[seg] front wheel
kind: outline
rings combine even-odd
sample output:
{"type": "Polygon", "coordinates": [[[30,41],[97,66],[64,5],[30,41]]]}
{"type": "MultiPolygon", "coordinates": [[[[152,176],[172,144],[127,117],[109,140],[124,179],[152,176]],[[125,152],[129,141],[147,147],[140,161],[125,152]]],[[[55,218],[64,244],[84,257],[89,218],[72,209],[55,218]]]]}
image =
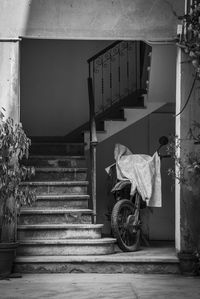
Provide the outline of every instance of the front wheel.
{"type": "Polygon", "coordinates": [[[139,250],[140,231],[139,210],[134,206],[130,200],[126,199],[122,199],[117,202],[114,207],[112,211],[111,220],[111,226],[114,237],[116,238],[119,246],[121,250],[126,251],[134,251],[139,250]]]}

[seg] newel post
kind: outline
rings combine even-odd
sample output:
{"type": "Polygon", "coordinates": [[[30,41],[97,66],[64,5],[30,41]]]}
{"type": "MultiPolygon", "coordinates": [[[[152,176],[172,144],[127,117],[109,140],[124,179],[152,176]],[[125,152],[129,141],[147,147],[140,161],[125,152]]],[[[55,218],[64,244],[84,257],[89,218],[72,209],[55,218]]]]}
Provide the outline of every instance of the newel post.
{"type": "Polygon", "coordinates": [[[93,206],[93,222],[96,223],[96,155],[97,139],[96,132],[95,113],[95,108],[94,95],[93,90],[92,79],[89,73],[88,84],[89,101],[90,117],[90,154],[91,174],[91,194],[93,206]]]}

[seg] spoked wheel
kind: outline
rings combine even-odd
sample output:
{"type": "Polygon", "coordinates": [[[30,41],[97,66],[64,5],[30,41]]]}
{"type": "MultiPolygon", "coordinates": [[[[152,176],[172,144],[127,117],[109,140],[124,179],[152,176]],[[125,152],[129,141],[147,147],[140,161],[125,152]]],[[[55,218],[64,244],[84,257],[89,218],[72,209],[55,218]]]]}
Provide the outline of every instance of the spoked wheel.
{"type": "Polygon", "coordinates": [[[131,201],[126,199],[122,199],[117,202],[114,207],[112,212],[111,219],[111,223],[112,231],[114,236],[117,240],[119,247],[124,251],[134,251],[139,250],[140,229],[139,214],[139,210],[133,205],[131,201]]]}

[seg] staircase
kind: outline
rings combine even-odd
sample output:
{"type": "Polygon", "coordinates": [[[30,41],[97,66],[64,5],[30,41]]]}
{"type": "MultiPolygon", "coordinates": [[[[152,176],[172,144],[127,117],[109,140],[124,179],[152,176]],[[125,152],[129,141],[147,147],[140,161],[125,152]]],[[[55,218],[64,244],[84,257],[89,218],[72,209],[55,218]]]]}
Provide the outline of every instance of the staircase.
{"type": "Polygon", "coordinates": [[[66,136],[62,137],[40,137],[32,139],[31,154],[28,160],[23,162],[27,165],[34,165],[37,174],[29,181],[23,183],[36,191],[37,199],[33,206],[23,208],[18,222],[18,239],[20,243],[15,264],[15,271],[29,273],[44,273],[59,272],[74,273],[78,272],[113,273],[179,273],[179,263],[174,248],[153,248],[132,253],[123,253],[119,251],[113,238],[102,238],[102,224],[96,224],[96,144],[106,139],[161,107],[165,103],[145,103],[148,86],[148,81],[150,68],[151,48],[142,42],[117,41],[88,60],[89,68],[89,77],[88,81],[90,108],[90,120],[66,136]],[[84,153],[90,148],[91,179],[87,178],[87,167],[84,153]]]}
{"type": "MultiPolygon", "coordinates": [[[[86,162],[83,153],[83,144],[67,144],[63,142],[55,143],[44,142],[44,143],[37,142],[32,144],[31,154],[29,160],[25,161],[25,165],[34,165],[36,172],[35,176],[29,181],[22,183],[25,185],[35,189],[37,196],[36,202],[30,207],[24,207],[21,211],[20,217],[18,223],[18,239],[20,243],[17,254],[16,269],[21,272],[37,271],[40,264],[44,258],[50,262],[56,259],[68,256],[102,255],[114,253],[114,247],[115,239],[109,238],[102,238],[101,233],[103,224],[92,224],[93,211],[88,208],[89,199],[86,162]],[[32,262],[27,264],[27,260],[32,262]]],[[[44,265],[44,272],[46,270],[44,265]]]]}

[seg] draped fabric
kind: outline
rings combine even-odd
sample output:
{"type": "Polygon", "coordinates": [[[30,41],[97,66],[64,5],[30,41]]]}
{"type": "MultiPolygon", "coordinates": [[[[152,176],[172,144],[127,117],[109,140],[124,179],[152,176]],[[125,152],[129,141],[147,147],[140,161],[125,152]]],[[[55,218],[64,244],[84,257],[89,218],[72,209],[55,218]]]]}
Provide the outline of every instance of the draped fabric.
{"type": "MultiPolygon", "coordinates": [[[[129,180],[131,183],[131,195],[135,194],[136,190],[141,194],[142,199],[146,201],[148,206],[153,207],[162,207],[161,183],[160,164],[160,160],[159,156],[157,152],[152,156],[140,154],[133,154],[127,147],[120,144],[116,144],[114,152],[114,156],[116,161],[116,167],[117,179],[120,181],[125,181],[129,180]]],[[[114,165],[112,165],[105,169],[109,174],[111,167],[114,165]]]]}

